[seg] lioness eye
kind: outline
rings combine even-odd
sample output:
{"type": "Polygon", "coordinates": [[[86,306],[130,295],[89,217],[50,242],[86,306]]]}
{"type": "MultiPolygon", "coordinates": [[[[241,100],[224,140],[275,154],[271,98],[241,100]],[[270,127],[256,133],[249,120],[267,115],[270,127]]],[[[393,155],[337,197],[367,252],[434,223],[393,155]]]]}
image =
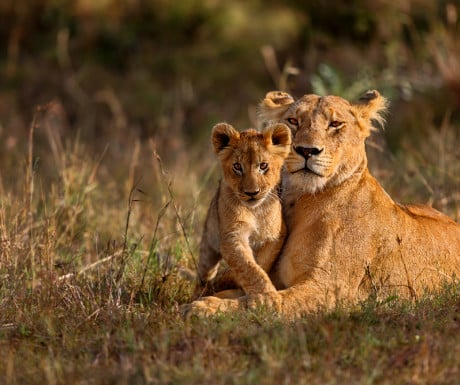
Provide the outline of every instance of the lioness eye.
{"type": "Polygon", "coordinates": [[[295,118],[288,118],[287,120],[291,125],[298,126],[298,120],[295,118]]]}
{"type": "Polygon", "coordinates": [[[259,164],[259,168],[262,170],[266,170],[268,167],[268,163],[264,162],[263,162],[259,164]]]}
{"type": "Polygon", "coordinates": [[[234,163],[233,165],[233,169],[236,171],[241,171],[242,169],[242,167],[240,163],[234,163]]]}
{"type": "Polygon", "coordinates": [[[336,128],[340,128],[338,127],[342,126],[343,123],[339,121],[332,121],[331,123],[330,121],[329,127],[336,128]]]}

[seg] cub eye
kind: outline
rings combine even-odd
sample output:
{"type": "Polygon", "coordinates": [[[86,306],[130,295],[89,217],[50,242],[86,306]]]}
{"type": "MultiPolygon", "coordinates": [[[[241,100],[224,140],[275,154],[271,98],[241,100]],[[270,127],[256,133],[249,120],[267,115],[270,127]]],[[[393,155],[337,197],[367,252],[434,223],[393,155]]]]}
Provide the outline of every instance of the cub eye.
{"type": "Polygon", "coordinates": [[[340,128],[343,124],[343,122],[337,121],[331,121],[329,125],[329,127],[336,128],[340,128]]]}
{"type": "Polygon", "coordinates": [[[259,165],[260,170],[266,170],[268,167],[268,163],[264,162],[261,162],[259,165]]]}
{"type": "Polygon", "coordinates": [[[237,162],[233,164],[233,169],[238,172],[241,172],[242,171],[242,167],[240,163],[237,162]]]}
{"type": "Polygon", "coordinates": [[[292,125],[297,126],[298,126],[298,120],[295,118],[290,117],[292,118],[287,118],[287,122],[292,125]]]}

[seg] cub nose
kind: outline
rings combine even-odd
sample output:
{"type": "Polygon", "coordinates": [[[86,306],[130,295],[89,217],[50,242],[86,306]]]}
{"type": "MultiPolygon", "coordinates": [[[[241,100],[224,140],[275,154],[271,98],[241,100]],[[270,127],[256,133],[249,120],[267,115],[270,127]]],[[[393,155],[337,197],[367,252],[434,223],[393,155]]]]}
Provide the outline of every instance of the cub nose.
{"type": "Polygon", "coordinates": [[[256,189],[258,190],[250,191],[244,191],[244,194],[250,197],[253,197],[257,195],[260,191],[260,189],[256,189]]]}
{"type": "Polygon", "coordinates": [[[315,155],[321,154],[320,153],[324,150],[316,147],[311,147],[295,146],[294,148],[295,152],[307,159],[315,155]]]}

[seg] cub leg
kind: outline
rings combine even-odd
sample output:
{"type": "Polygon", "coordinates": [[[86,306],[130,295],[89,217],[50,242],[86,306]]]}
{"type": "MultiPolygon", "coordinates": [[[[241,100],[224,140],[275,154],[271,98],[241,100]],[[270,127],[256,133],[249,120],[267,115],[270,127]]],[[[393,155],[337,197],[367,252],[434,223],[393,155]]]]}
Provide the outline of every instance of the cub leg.
{"type": "Polygon", "coordinates": [[[259,266],[255,260],[252,250],[247,239],[240,239],[239,236],[233,233],[223,237],[221,248],[222,255],[227,262],[237,283],[242,287],[246,294],[258,294],[276,291],[268,275],[261,266],[259,266]]]}

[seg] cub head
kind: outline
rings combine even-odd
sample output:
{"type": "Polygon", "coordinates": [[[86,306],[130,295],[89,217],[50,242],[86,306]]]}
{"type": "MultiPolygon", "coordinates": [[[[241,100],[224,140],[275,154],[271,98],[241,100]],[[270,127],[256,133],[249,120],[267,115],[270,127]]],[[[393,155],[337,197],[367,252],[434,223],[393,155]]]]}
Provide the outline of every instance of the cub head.
{"type": "Polygon", "coordinates": [[[219,123],[212,129],[212,141],[215,153],[218,155],[223,173],[223,181],[233,192],[236,198],[249,207],[256,207],[271,193],[280,181],[280,173],[285,159],[290,152],[291,142],[291,135],[290,130],[286,125],[279,123],[269,126],[262,133],[251,128],[241,132],[236,131],[232,126],[226,123],[219,123]]]}
{"type": "Polygon", "coordinates": [[[339,185],[356,173],[363,172],[367,166],[367,161],[364,142],[374,128],[374,121],[382,125],[384,121],[382,114],[386,111],[386,99],[376,91],[368,91],[358,103],[352,103],[338,96],[331,96],[305,95],[295,101],[288,93],[277,91],[267,93],[258,108],[258,117],[262,125],[276,121],[284,123],[290,127],[293,136],[292,150],[285,162],[288,173],[288,182],[293,185],[301,191],[313,194],[326,188],[339,185]]]}

